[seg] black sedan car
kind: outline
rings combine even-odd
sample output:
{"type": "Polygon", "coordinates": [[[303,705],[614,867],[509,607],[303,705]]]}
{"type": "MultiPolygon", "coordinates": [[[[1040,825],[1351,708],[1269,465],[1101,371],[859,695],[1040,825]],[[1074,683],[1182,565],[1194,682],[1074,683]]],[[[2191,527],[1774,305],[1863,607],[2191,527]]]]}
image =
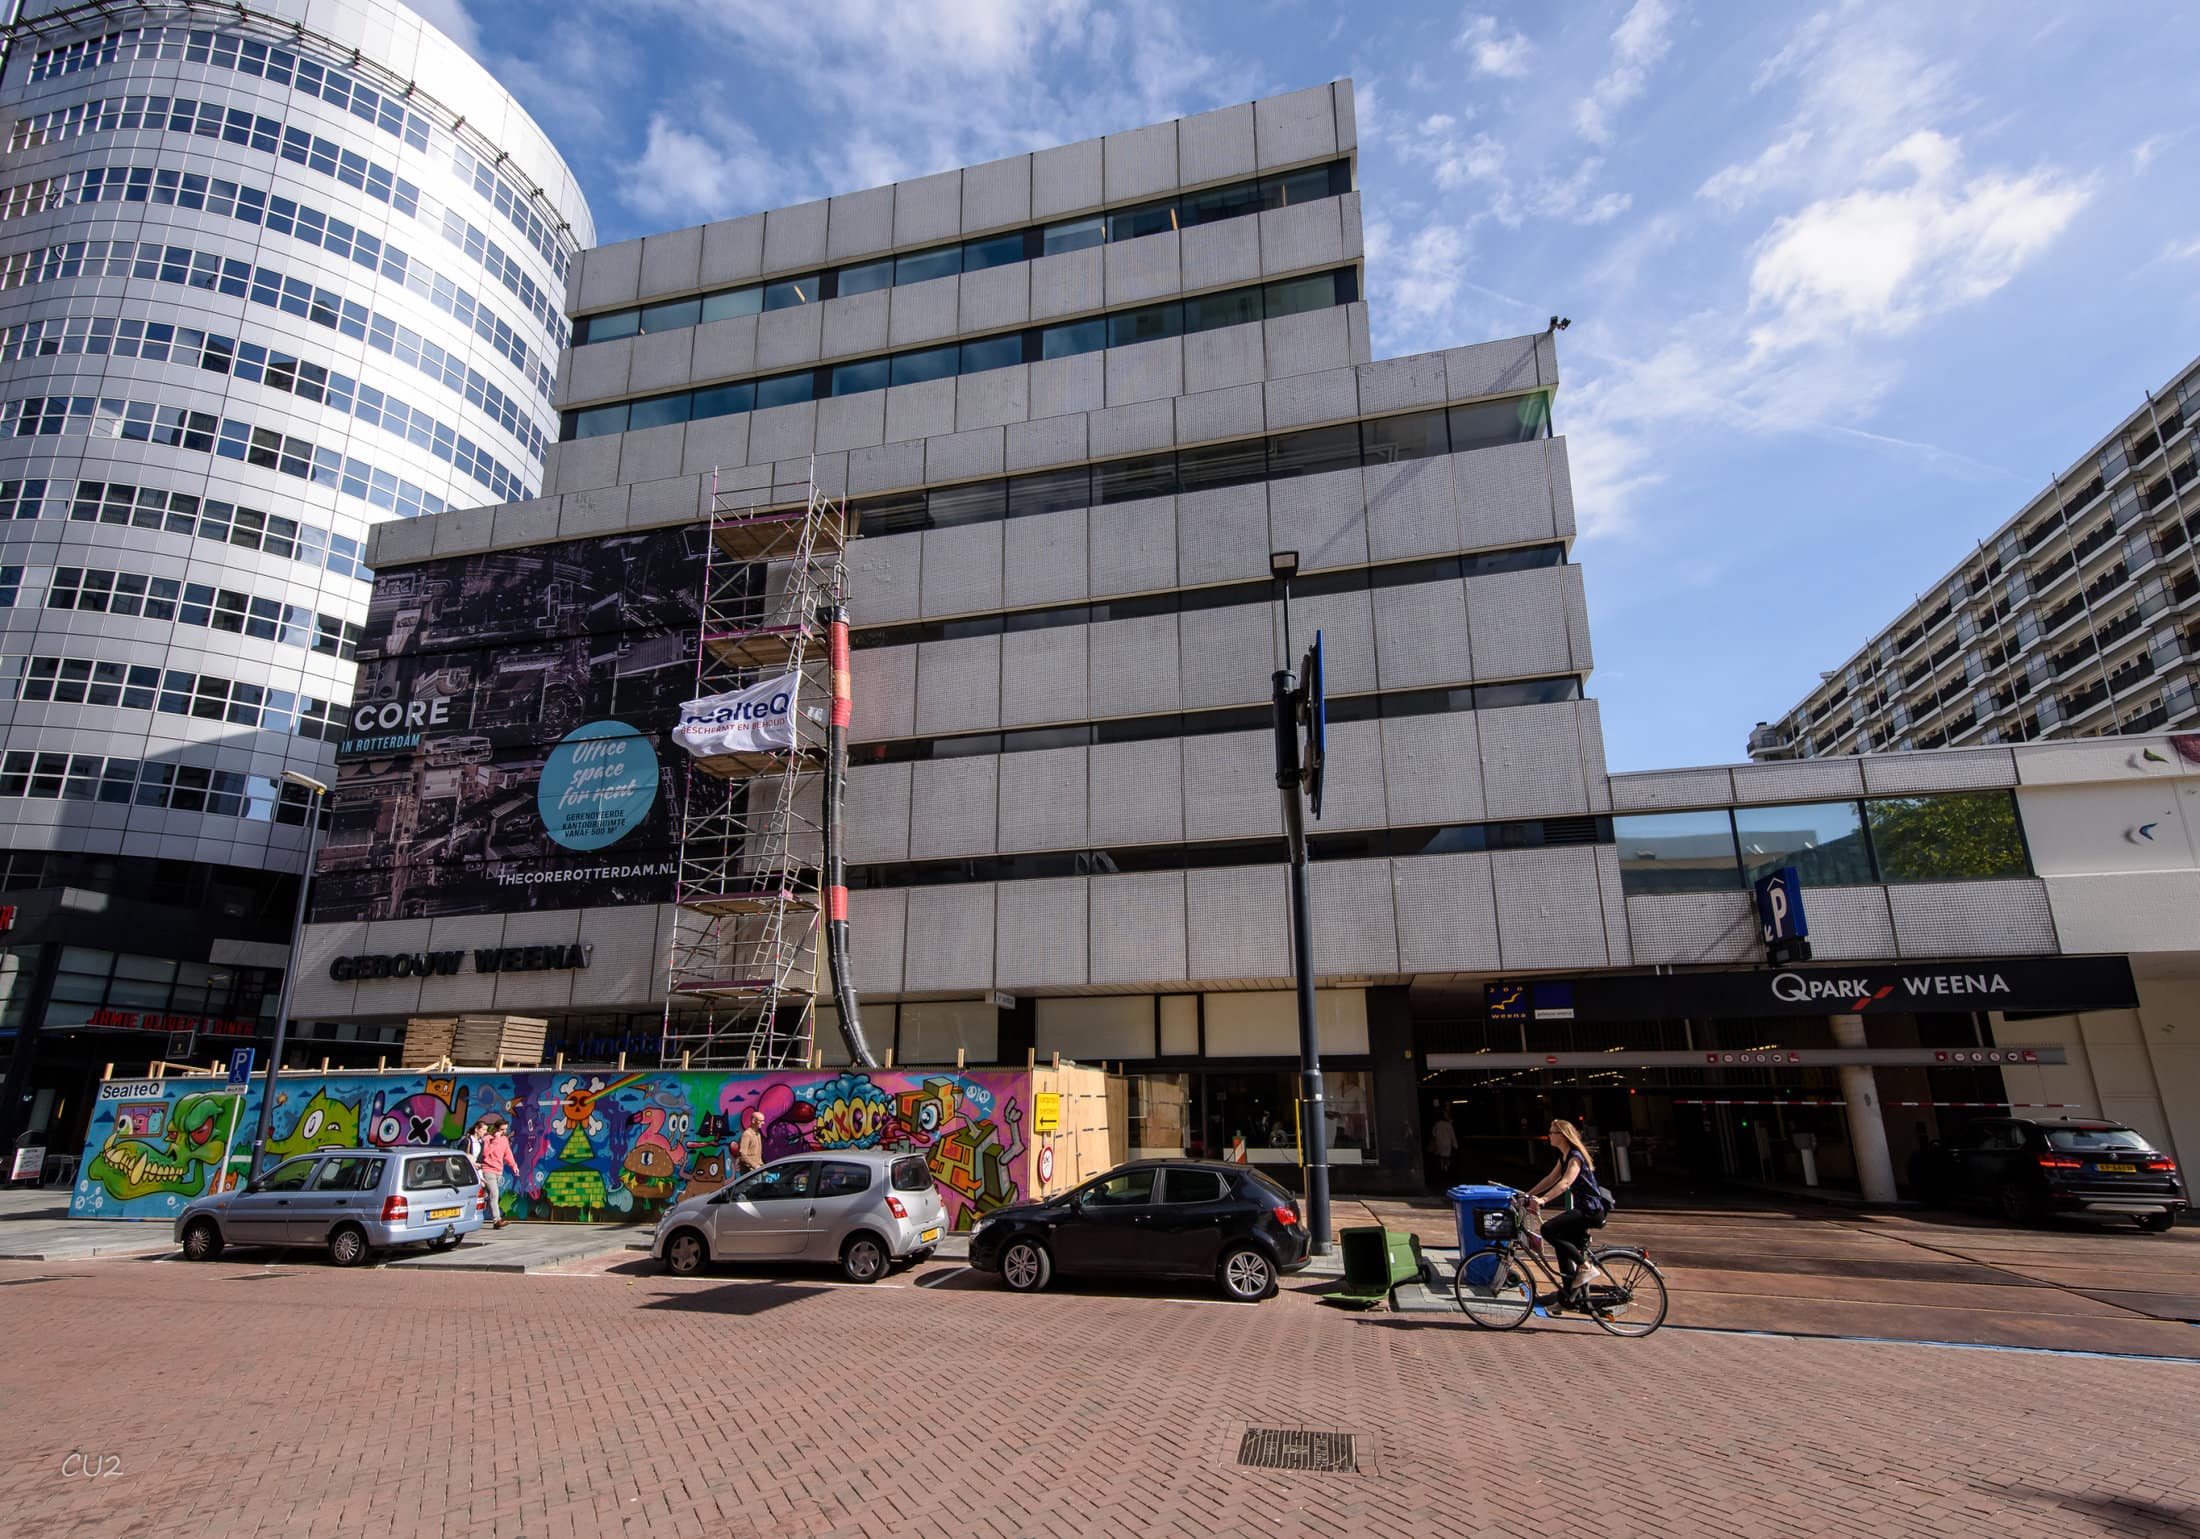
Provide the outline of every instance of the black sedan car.
{"type": "Polygon", "coordinates": [[[2032,1222],[2054,1213],[2130,1217],[2147,1231],[2167,1230],[2188,1202],[2175,1159],[2154,1149],[2142,1134],[2110,1121],[1993,1118],[1972,1123],[1948,1143],[1930,1147],[1921,1162],[1918,1184],[1925,1200],[1950,1203],[1979,1202],[1992,1206],[2012,1222],[2032,1222]]]}
{"type": "Polygon", "coordinates": [[[1308,1261],[1310,1241],[1296,1203],[1285,1191],[1246,1166],[1185,1160],[1155,1160],[1130,1163],[1045,1202],[1002,1208],[980,1222],[971,1236],[969,1263],[978,1270],[997,1273],[1014,1292],[1044,1289],[1056,1275],[1085,1277],[1198,1278],[1212,1280],[1233,1300],[1255,1303],[1275,1293],[1279,1274],[1300,1269],[1308,1261]]]}

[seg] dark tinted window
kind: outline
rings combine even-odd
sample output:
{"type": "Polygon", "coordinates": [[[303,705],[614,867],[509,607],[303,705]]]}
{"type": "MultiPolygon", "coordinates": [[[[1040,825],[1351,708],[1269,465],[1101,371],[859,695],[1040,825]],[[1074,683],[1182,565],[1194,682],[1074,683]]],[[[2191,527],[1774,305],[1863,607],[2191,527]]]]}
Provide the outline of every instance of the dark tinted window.
{"type": "Polygon", "coordinates": [[[613,405],[581,410],[576,415],[575,437],[581,439],[616,434],[626,430],[629,408],[625,402],[613,405]]]}
{"type": "Polygon", "coordinates": [[[928,495],[928,506],[933,526],[941,528],[1003,518],[1006,511],[1008,483],[1001,481],[988,481],[934,489],[928,495]]]}
{"type": "Polygon", "coordinates": [[[817,1170],[815,1163],[804,1162],[768,1167],[755,1173],[741,1182],[736,1190],[739,1199],[750,1201],[772,1201],[805,1198],[811,1195],[817,1170]]]}
{"type": "Polygon", "coordinates": [[[963,343],[961,351],[960,372],[968,374],[1013,366],[1023,361],[1023,339],[1019,332],[963,343]]]}
{"type": "Polygon", "coordinates": [[[863,362],[838,365],[834,367],[831,378],[831,390],[835,397],[886,388],[889,383],[890,367],[886,359],[875,359],[863,362]]]}
{"type": "Polygon", "coordinates": [[[1188,493],[1209,489],[1242,485],[1263,479],[1266,474],[1266,452],[1263,440],[1252,439],[1218,445],[1180,450],[1177,457],[1181,491],[1188,493]]]}
{"type": "Polygon", "coordinates": [[[656,333],[694,326],[700,318],[700,300],[688,299],[646,306],[641,309],[641,329],[646,333],[656,333]]]}
{"type": "Polygon", "coordinates": [[[260,1189],[276,1191],[298,1191],[304,1189],[319,1160],[318,1155],[286,1162],[269,1174],[260,1184],[260,1189]]]}
{"type": "Polygon", "coordinates": [[[1295,206],[1333,195],[1330,167],[1324,165],[1262,178],[1260,182],[1261,207],[1268,208],[1295,206]]]}
{"type": "Polygon", "coordinates": [[[1324,273],[1311,276],[1284,280],[1266,285],[1264,292],[1264,307],[1266,318],[1273,319],[1309,311],[1328,308],[1338,303],[1336,282],[1332,275],[1324,273]]]}
{"type": "Polygon", "coordinates": [[[1173,453],[1103,463],[1093,467],[1097,499],[1102,505],[1175,494],[1177,487],[1176,461],[1173,453]]]}
{"type": "Polygon", "coordinates": [[[1170,1204],[1193,1204],[1219,1202],[1226,1196],[1226,1182],[1219,1172],[1190,1169],[1169,1169],[1163,1185],[1163,1201],[1170,1204]]]}
{"type": "Polygon", "coordinates": [[[934,1184],[928,1165],[922,1157],[909,1157],[895,1160],[891,1172],[891,1182],[894,1190],[904,1192],[918,1192],[931,1190],[934,1184]]]}
{"type": "Polygon", "coordinates": [[[862,1165],[838,1162],[831,1162],[824,1165],[818,1179],[817,1194],[820,1198],[858,1194],[869,1189],[871,1182],[870,1170],[862,1165]]]}
{"type": "Polygon", "coordinates": [[[1107,344],[1107,328],[1105,320],[1093,319],[1047,327],[1042,333],[1041,350],[1043,359],[1067,357],[1102,350],[1107,344]]]}
{"type": "Polygon", "coordinates": [[[838,275],[838,293],[842,298],[891,287],[894,282],[895,262],[891,257],[871,262],[842,268],[838,275]]]}
{"type": "Polygon", "coordinates": [[[1156,203],[1117,212],[1108,216],[1108,238],[1113,242],[1174,230],[1177,226],[1177,214],[1175,202],[1156,203]]]}
{"type": "Polygon", "coordinates": [[[898,286],[960,273],[962,265],[962,252],[959,246],[909,254],[896,258],[894,283],[898,286]]]}
{"type": "Polygon", "coordinates": [[[1242,183],[1234,186],[1213,189],[1186,195],[1180,202],[1180,218],[1185,227],[1243,216],[1253,212],[1259,207],[1259,190],[1255,183],[1242,183]]]}
{"type": "Polygon", "coordinates": [[[383,1162],[372,1156],[346,1156],[327,1159],[313,1182],[313,1190],[354,1192],[374,1190],[378,1186],[383,1162]]]}
{"type": "Polygon", "coordinates": [[[968,274],[1025,260],[1025,240],[1021,231],[973,240],[965,243],[962,255],[962,270],[968,274]]]}
{"type": "Polygon", "coordinates": [[[701,307],[701,318],[704,322],[759,313],[762,304],[763,292],[762,287],[752,287],[704,297],[701,307]]]}
{"type": "Polygon", "coordinates": [[[1547,396],[1533,395],[1452,407],[1449,411],[1452,452],[1464,452],[1543,437],[1548,424],[1547,396]]]}
{"type": "Polygon", "coordinates": [[[1142,1205],[1152,1202],[1157,1171],[1151,1167],[1123,1172],[1103,1179],[1084,1191],[1082,1201],[1091,1206],[1119,1206],[1142,1205]]]}
{"type": "Polygon", "coordinates": [[[690,417],[691,398],[687,393],[677,395],[633,402],[630,406],[629,430],[637,431],[647,428],[686,422],[690,417]]]}
{"type": "Polygon", "coordinates": [[[1270,440],[1268,461],[1271,478],[1313,474],[1356,467],[1360,464],[1358,430],[1353,424],[1282,435],[1270,440]]]}
{"type": "Polygon", "coordinates": [[[1258,322],[1264,317],[1259,290],[1242,289],[1184,300],[1184,328],[1186,332],[1201,332],[1227,326],[1258,322]]]}
{"type": "Polygon", "coordinates": [[[1074,251],[1103,243],[1106,234],[1104,218],[1097,216],[1066,221],[1044,227],[1042,238],[1042,254],[1051,255],[1074,251]]]}
{"type": "Polygon", "coordinates": [[[1449,443],[1445,412],[1437,410],[1369,422],[1362,425],[1367,463],[1372,464],[1440,455],[1448,452],[1449,443]]]}
{"type": "Polygon", "coordinates": [[[815,274],[765,285],[763,291],[762,309],[769,311],[815,302],[819,298],[820,280],[815,274]]]}
{"type": "Polygon", "coordinates": [[[954,344],[897,355],[892,361],[891,382],[895,385],[921,383],[953,376],[959,369],[959,350],[954,344]]]}
{"type": "Polygon", "coordinates": [[[750,411],[754,408],[755,388],[751,381],[700,389],[694,392],[691,417],[698,420],[750,411]]]}
{"type": "Polygon", "coordinates": [[[811,371],[800,372],[756,381],[756,407],[760,410],[776,406],[808,402],[814,398],[815,377],[811,371]]]}
{"type": "Polygon", "coordinates": [[[409,1192],[476,1185],[475,1169],[463,1154],[450,1154],[407,1158],[405,1165],[402,1187],[409,1192]]]}
{"type": "Polygon", "coordinates": [[[1015,477],[1009,482],[1008,515],[1015,517],[1091,506],[1091,485],[1087,469],[1080,467],[1073,470],[1015,477]]]}
{"type": "Polygon", "coordinates": [[[2151,1146],[2144,1137],[2129,1129],[2043,1128],[2049,1148],[2066,1153],[2153,1153],[2151,1146]]]}
{"type": "Polygon", "coordinates": [[[1166,339],[1180,334],[1182,323],[1182,306],[1176,303],[1147,306],[1108,317],[1108,347],[1119,347],[1148,341],[1166,339]]]}
{"type": "Polygon", "coordinates": [[[641,312],[636,308],[586,318],[586,341],[592,343],[633,336],[639,331],[641,312]]]}

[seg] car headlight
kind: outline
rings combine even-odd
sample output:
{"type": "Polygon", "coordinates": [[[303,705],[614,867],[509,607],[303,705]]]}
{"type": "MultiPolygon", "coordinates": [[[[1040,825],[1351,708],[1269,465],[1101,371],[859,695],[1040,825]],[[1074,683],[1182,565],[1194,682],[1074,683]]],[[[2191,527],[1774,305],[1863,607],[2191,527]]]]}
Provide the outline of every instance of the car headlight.
{"type": "Polygon", "coordinates": [[[985,1217],[978,1220],[969,1233],[973,1240],[996,1222],[992,1217],[985,1217]]]}

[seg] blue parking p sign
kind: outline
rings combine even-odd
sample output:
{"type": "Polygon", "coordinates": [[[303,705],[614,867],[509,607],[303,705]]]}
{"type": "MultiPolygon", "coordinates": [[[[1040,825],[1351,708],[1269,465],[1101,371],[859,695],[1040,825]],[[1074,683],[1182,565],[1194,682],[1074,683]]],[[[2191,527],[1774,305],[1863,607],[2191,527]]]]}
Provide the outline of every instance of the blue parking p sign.
{"type": "Polygon", "coordinates": [[[228,1089],[242,1090],[248,1087],[254,1063],[255,1051],[250,1047],[243,1047],[232,1050],[227,1081],[228,1089]]]}
{"type": "Polygon", "coordinates": [[[1808,926],[1803,904],[1799,873],[1796,867],[1786,866],[1769,873],[1755,881],[1754,890],[1764,943],[1769,947],[1808,937],[1808,926]]]}

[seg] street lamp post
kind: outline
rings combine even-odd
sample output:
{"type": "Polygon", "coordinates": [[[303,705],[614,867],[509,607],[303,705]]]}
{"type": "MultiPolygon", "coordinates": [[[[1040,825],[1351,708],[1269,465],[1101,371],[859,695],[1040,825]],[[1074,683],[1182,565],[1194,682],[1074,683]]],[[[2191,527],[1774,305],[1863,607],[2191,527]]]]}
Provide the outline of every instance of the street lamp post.
{"type": "Polygon", "coordinates": [[[308,791],[307,823],[308,838],[290,935],[288,959],[278,998],[278,1017],[272,1049],[266,1068],[259,1116],[251,1153],[250,1172],[255,1176],[260,1172],[271,1133],[276,1086],[286,1041],[308,895],[314,874],[323,801],[330,787],[298,771],[285,770],[283,780],[308,791]]]}
{"type": "Polygon", "coordinates": [[[1280,794],[1287,845],[1298,1033],[1301,1064],[1302,1154],[1307,1223],[1312,1254],[1327,1255],[1331,1248],[1329,1180],[1325,1093],[1319,1051],[1315,1001],[1304,797],[1307,765],[1302,764],[1299,740],[1300,717],[1306,703],[1306,688],[1291,672],[1290,584],[1300,564],[1297,550],[1271,552],[1271,573],[1280,593],[1284,666],[1273,672],[1272,704],[1275,745],[1275,778],[1280,794]]]}

